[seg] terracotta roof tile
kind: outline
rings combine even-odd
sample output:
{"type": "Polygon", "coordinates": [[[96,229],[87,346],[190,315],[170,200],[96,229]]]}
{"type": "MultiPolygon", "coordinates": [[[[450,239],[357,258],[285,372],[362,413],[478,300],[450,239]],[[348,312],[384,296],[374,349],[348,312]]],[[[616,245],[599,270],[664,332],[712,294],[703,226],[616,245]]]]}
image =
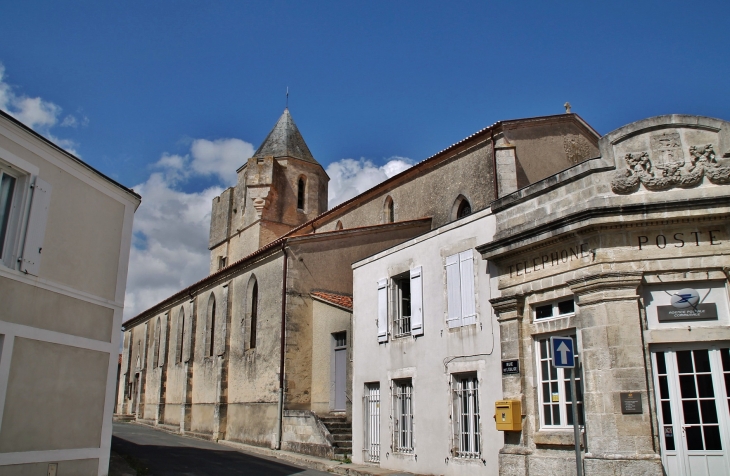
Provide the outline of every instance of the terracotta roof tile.
{"type": "Polygon", "coordinates": [[[351,311],[353,307],[353,303],[352,296],[345,295],[327,292],[317,291],[311,293],[312,296],[324,301],[334,304],[341,307],[349,309],[351,311]]]}

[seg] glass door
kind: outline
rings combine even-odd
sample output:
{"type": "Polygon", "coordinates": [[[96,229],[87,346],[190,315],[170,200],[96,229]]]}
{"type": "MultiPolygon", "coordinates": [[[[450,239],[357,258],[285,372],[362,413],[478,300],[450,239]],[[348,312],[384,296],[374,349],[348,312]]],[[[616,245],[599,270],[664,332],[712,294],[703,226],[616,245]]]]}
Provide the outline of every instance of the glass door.
{"type": "Polygon", "coordinates": [[[663,462],[668,476],[724,476],[730,474],[730,456],[728,449],[730,442],[730,410],[728,396],[730,384],[730,348],[714,346],[710,347],[686,349],[669,349],[653,352],[654,374],[663,462]]]}

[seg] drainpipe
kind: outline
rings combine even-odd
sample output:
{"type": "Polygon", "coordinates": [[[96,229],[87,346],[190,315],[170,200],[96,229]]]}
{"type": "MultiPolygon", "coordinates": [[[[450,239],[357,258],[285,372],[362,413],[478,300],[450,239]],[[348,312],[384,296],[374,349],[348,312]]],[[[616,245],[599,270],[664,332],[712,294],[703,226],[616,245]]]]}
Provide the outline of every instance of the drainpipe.
{"type": "Polygon", "coordinates": [[[287,272],[288,259],[285,247],[286,241],[282,242],[282,251],[284,258],[283,266],[282,297],[281,325],[280,348],[280,370],[278,403],[278,407],[276,431],[277,433],[275,449],[280,451],[282,440],[283,406],[284,402],[284,386],[285,382],[284,377],[285,349],[286,298],[287,272]]]}

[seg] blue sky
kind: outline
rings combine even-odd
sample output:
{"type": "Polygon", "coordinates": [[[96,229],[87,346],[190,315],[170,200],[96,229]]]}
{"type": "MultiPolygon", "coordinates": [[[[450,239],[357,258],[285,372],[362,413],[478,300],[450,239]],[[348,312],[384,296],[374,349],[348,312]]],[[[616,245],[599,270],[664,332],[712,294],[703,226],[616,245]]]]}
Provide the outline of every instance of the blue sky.
{"type": "Polygon", "coordinates": [[[4,2],[0,19],[0,62],[5,70],[0,81],[0,106],[73,151],[94,167],[143,193],[143,205],[137,215],[135,254],[130,264],[131,314],[207,273],[207,217],[211,197],[231,181],[226,172],[244,163],[239,157],[260,144],[284,108],[286,87],[290,87],[290,110],[314,155],[334,175],[332,187],[342,199],[496,121],[505,119],[562,113],[565,101],[602,134],[640,118],[669,113],[690,113],[730,119],[730,38],[724,25],[730,16],[730,2],[324,2],[222,2],[206,1],[106,2],[22,2],[4,2]],[[193,227],[195,237],[178,242],[176,236],[193,227]],[[158,257],[155,270],[140,264],[158,257]]]}

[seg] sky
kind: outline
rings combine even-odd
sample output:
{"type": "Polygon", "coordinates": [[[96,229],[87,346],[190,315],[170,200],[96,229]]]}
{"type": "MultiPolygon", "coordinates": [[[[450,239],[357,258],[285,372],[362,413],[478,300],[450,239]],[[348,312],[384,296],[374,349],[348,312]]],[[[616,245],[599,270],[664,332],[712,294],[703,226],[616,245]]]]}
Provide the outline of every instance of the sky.
{"type": "Polygon", "coordinates": [[[563,113],[565,101],[601,134],[642,118],[669,113],[697,114],[730,120],[730,36],[724,30],[724,20],[730,17],[730,1],[537,2],[333,1],[287,2],[197,1],[57,2],[3,2],[0,18],[0,107],[107,175],[140,193],[144,199],[136,214],[125,309],[126,320],[206,275],[209,267],[208,237],[211,200],[235,180],[235,172],[264,140],[287,104],[312,153],[330,174],[330,205],[338,204],[498,120],[563,113]]]}

